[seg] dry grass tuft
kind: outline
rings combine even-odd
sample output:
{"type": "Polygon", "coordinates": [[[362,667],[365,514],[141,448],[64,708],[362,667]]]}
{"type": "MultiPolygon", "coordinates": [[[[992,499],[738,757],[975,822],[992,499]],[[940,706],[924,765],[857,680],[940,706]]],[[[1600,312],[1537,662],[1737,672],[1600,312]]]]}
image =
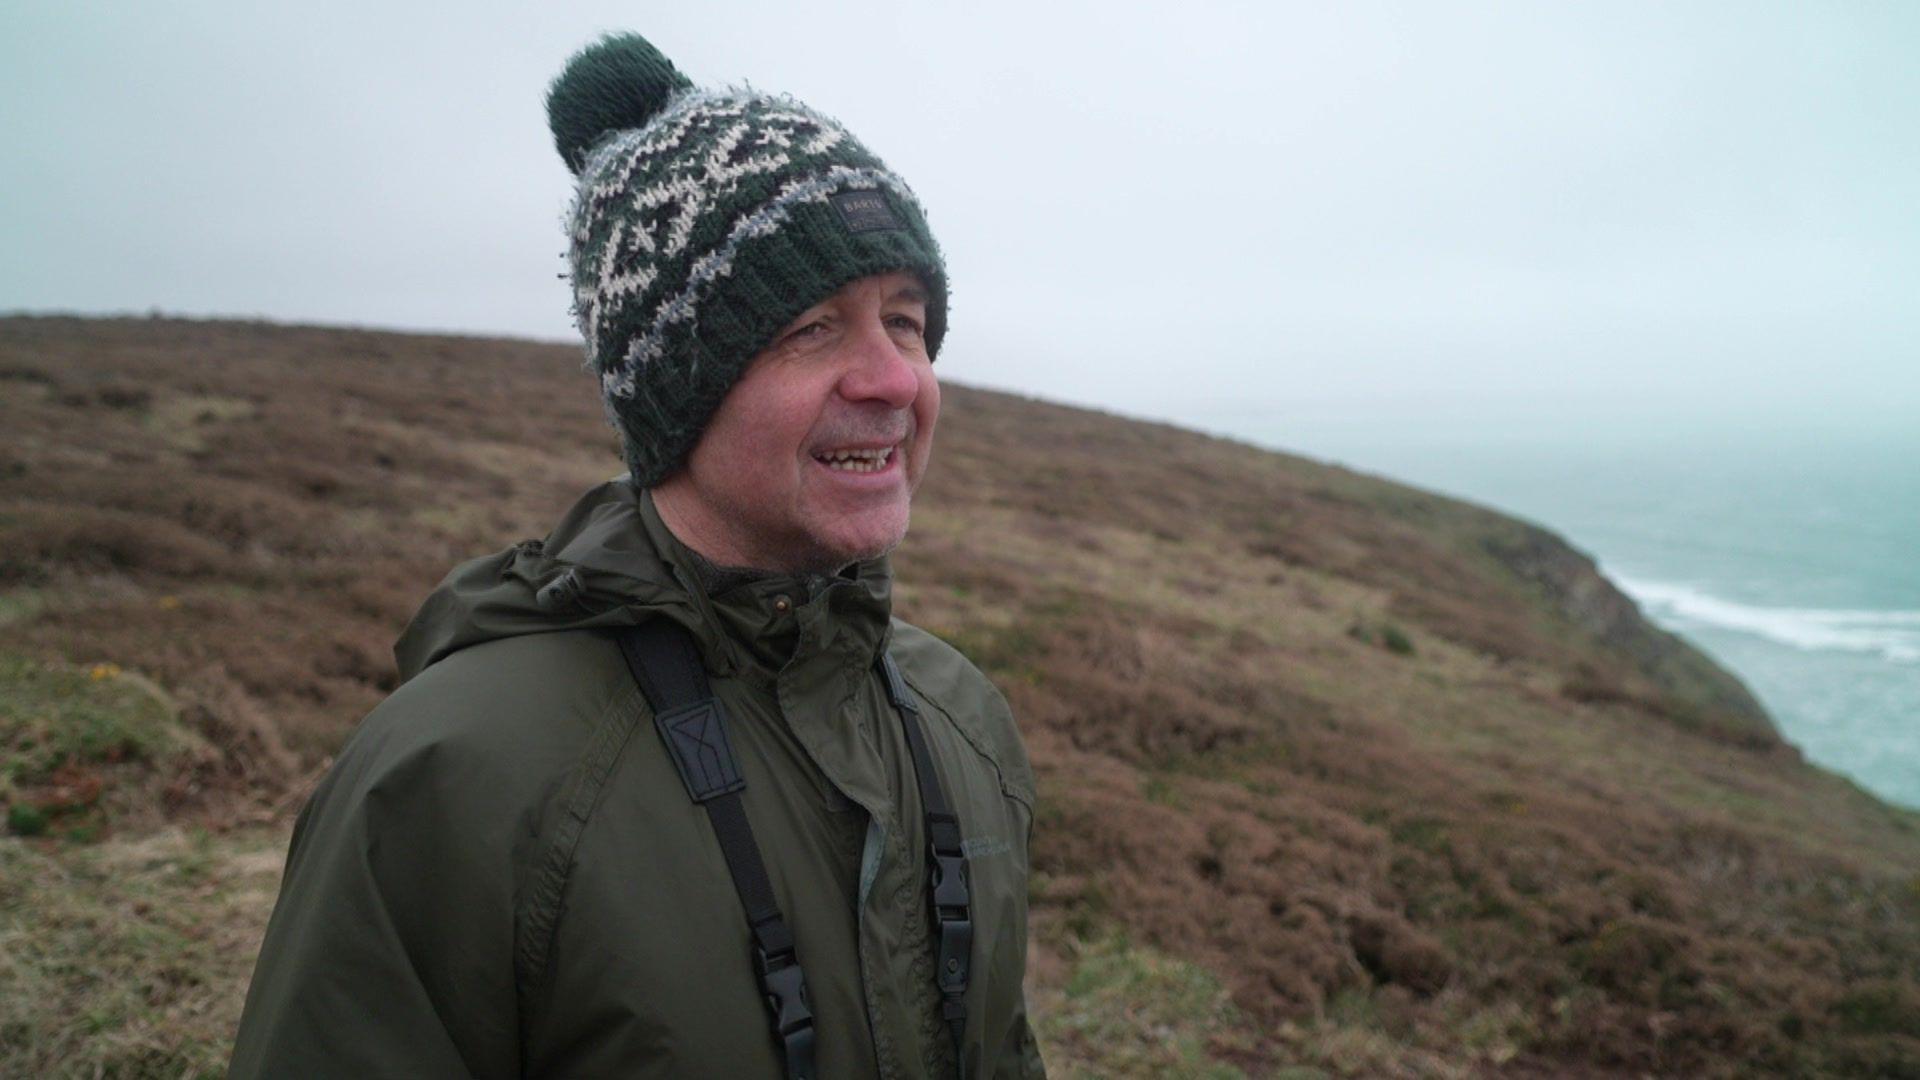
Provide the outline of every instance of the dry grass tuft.
{"type": "Polygon", "coordinates": [[[286,833],[277,827],[213,833],[167,829],[145,837],[67,848],[17,841],[0,842],[0,1071],[11,1077],[223,1077],[230,1041],[278,881],[286,833]]]}

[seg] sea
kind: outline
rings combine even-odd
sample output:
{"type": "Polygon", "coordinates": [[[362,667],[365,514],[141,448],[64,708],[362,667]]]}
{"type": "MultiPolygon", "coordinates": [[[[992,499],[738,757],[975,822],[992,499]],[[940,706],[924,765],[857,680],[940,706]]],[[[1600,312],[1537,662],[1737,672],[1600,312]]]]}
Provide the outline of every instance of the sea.
{"type": "Polygon", "coordinates": [[[1188,418],[1206,429],[1389,477],[1489,506],[1544,525],[1584,552],[1657,624],[1684,637],[1739,676],[1768,709],[1781,733],[1810,759],[1893,803],[1920,809],[1920,423],[1813,427],[1788,423],[1705,430],[1691,424],[1433,425],[1298,420],[1284,425],[1243,407],[1238,412],[1188,418]]]}

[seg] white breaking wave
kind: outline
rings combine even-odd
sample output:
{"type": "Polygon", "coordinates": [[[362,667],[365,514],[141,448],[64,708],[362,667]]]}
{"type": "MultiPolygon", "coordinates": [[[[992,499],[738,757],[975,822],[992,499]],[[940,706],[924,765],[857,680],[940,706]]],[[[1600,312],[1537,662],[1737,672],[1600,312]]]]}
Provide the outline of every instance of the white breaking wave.
{"type": "Polygon", "coordinates": [[[1836,651],[1874,654],[1893,663],[1920,664],[1920,610],[1819,609],[1762,607],[1721,599],[1688,585],[1633,580],[1610,574],[1614,581],[1651,615],[1750,634],[1805,651],[1836,651]]]}

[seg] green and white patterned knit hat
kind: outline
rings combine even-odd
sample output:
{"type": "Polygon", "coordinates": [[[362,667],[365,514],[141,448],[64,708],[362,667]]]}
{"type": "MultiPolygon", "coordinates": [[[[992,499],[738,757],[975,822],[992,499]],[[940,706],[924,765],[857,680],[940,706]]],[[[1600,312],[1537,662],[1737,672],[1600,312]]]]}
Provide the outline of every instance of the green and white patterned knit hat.
{"type": "Polygon", "coordinates": [[[589,368],[599,377],[609,420],[621,433],[628,468],[642,487],[658,483],[679,468],[727,392],[777,332],[808,308],[858,277],[901,270],[917,272],[929,292],[926,343],[935,355],[946,330],[947,285],[944,264],[919,203],[907,185],[837,123],[790,98],[742,89],[698,90],[651,44],[632,34],[605,38],[576,54],[550,88],[546,104],[557,149],[579,181],[568,223],[573,312],[585,340],[589,368]]]}

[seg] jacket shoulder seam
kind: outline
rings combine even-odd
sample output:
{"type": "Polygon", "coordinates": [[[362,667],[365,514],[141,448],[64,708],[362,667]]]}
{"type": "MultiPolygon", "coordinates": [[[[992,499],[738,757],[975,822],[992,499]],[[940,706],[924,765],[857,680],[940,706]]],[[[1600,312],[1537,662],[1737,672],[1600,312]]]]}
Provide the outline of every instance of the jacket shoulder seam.
{"type": "Polygon", "coordinates": [[[579,839],[621,754],[646,709],[638,685],[630,683],[614,696],[598,721],[564,789],[562,817],[554,835],[536,866],[537,877],[526,901],[523,932],[517,947],[516,965],[523,988],[537,987],[544,977],[561,908],[561,898],[573,867],[574,855],[579,839]]]}
{"type": "Polygon", "coordinates": [[[1007,770],[991,740],[969,723],[963,721],[935,696],[929,693],[917,679],[903,668],[902,677],[920,700],[938,711],[969,745],[994,768],[999,787],[1004,794],[1021,802],[1031,811],[1035,797],[1034,792],[1009,783],[1007,770]]]}

